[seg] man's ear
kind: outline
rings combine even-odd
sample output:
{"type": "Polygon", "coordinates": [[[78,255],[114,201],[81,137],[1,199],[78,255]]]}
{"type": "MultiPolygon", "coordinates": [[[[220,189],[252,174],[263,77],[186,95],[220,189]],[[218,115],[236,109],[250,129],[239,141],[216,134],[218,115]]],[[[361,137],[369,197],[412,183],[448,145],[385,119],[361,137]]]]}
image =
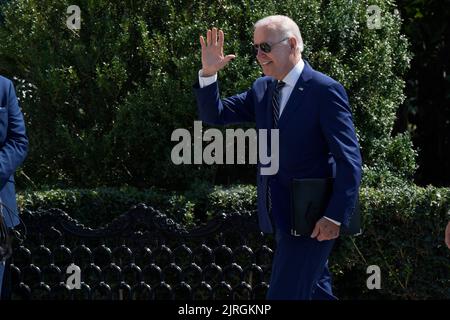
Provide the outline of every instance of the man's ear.
{"type": "Polygon", "coordinates": [[[289,40],[289,44],[291,48],[291,50],[296,50],[297,46],[297,39],[294,37],[290,37],[289,40]]]}

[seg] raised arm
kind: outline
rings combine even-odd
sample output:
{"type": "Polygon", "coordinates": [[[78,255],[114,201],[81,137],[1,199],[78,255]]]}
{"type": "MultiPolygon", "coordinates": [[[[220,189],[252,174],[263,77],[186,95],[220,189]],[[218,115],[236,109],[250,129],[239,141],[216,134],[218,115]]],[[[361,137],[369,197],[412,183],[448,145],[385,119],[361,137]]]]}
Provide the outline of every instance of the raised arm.
{"type": "Polygon", "coordinates": [[[254,107],[252,99],[253,94],[251,90],[233,96],[225,99],[221,99],[219,89],[219,85],[217,79],[217,72],[225,67],[236,56],[232,54],[224,56],[223,52],[224,38],[224,31],[214,28],[207,31],[206,42],[203,36],[200,36],[201,51],[202,59],[202,68],[199,72],[199,81],[194,86],[194,91],[196,96],[200,119],[205,122],[211,125],[221,125],[248,122],[254,122],[254,107]]]}

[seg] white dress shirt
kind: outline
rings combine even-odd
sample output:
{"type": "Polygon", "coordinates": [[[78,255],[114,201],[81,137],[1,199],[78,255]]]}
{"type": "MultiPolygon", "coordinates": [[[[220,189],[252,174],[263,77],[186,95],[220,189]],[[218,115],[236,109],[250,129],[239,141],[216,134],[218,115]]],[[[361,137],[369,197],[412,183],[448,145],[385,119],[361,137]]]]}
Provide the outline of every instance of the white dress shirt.
{"type": "Polygon", "coordinates": [[[280,118],[281,116],[283,111],[294,88],[303,70],[304,66],[304,62],[301,58],[300,60],[282,80],[285,84],[282,88],[281,90],[280,111],[280,118]]]}
{"type": "MultiPolygon", "coordinates": [[[[285,84],[281,90],[280,113],[280,118],[283,111],[296,84],[304,68],[304,62],[301,58],[299,61],[289,72],[282,80],[285,84]]],[[[202,88],[212,84],[217,81],[217,73],[211,76],[207,77],[203,77],[200,69],[198,74],[199,78],[199,84],[200,88],[202,88]]],[[[326,219],[334,223],[340,227],[341,223],[325,216],[326,219]]]]}

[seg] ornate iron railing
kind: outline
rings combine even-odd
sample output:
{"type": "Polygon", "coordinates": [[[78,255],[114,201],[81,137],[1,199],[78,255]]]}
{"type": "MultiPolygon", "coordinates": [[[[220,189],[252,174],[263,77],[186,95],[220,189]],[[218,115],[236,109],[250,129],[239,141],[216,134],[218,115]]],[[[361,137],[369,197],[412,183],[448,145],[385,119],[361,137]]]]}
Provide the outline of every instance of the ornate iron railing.
{"type": "MultiPolygon", "coordinates": [[[[236,213],[220,214],[206,224],[194,229],[189,230],[151,207],[139,204],[104,227],[97,229],[85,227],[58,208],[36,212],[24,211],[21,216],[28,229],[25,241],[15,241],[11,263],[11,299],[105,299],[109,300],[144,299],[191,299],[195,300],[216,299],[264,299],[268,287],[272,255],[273,238],[264,235],[258,230],[255,213],[236,213]],[[80,268],[81,287],[72,289],[68,281],[72,273],[66,273],[72,263],[80,268]]],[[[21,237],[20,231],[15,231],[17,238],[21,237]]]]}

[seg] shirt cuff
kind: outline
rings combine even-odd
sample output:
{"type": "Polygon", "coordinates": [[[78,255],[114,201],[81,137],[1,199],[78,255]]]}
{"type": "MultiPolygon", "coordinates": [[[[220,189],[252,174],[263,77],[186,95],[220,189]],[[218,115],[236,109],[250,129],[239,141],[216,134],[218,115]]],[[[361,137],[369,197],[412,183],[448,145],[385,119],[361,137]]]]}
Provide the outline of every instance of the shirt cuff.
{"type": "Polygon", "coordinates": [[[217,81],[217,73],[211,76],[207,77],[203,77],[202,74],[202,70],[199,70],[198,74],[199,80],[199,84],[200,88],[202,88],[212,84],[217,81]]]}
{"type": "Polygon", "coordinates": [[[324,217],[324,218],[330,221],[339,226],[341,225],[341,223],[325,216],[324,217]]]}

